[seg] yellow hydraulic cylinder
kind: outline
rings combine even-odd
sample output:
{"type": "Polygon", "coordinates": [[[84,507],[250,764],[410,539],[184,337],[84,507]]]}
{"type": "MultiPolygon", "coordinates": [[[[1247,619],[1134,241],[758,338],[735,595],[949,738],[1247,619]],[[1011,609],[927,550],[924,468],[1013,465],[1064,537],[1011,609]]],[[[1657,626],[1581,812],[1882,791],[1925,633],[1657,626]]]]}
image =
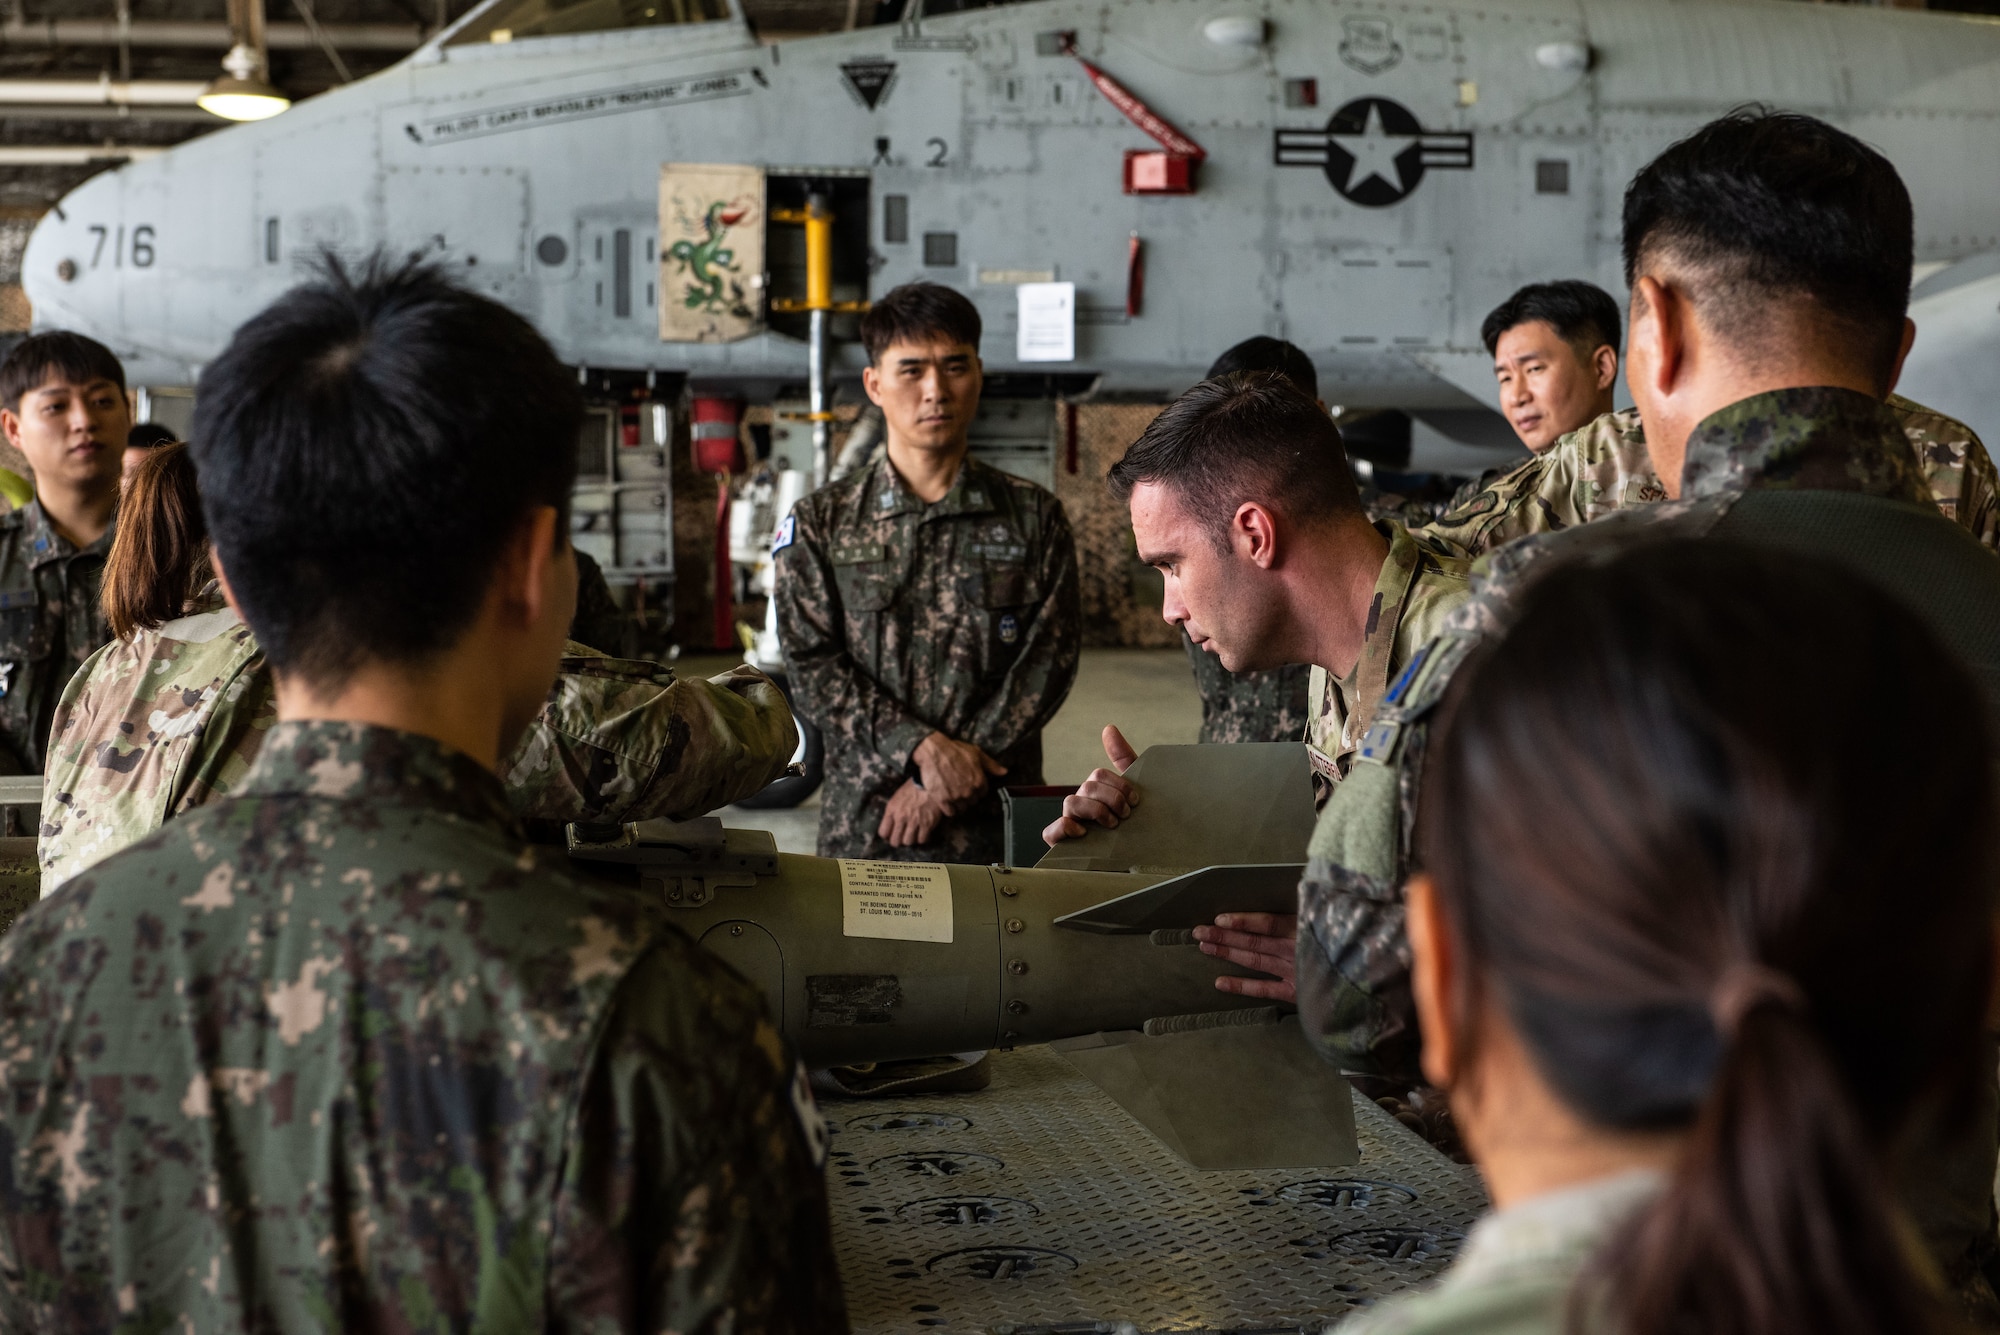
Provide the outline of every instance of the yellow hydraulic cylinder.
{"type": "Polygon", "coordinates": [[[805,216],[806,264],[806,293],[805,308],[809,311],[832,310],[832,238],[833,214],[830,205],[824,196],[814,195],[809,198],[805,216]]]}

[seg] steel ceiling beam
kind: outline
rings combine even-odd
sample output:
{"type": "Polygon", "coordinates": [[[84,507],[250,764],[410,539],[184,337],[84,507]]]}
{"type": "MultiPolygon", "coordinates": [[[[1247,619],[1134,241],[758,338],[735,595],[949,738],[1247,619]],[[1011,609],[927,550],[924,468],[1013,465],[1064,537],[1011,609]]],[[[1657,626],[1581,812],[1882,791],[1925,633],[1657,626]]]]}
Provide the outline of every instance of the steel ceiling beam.
{"type": "MultiPolygon", "coordinates": [[[[121,26],[116,20],[50,18],[29,21],[13,20],[0,24],[0,46],[43,47],[84,46],[116,46],[128,41],[133,47],[164,47],[227,50],[234,40],[227,23],[210,21],[136,20],[121,26]]],[[[343,51],[412,51],[426,39],[427,32],[414,24],[369,23],[321,24],[321,30],[343,51]]],[[[315,38],[305,23],[270,23],[266,28],[267,43],[273,49],[318,50],[315,38]]]]}
{"type": "Polygon", "coordinates": [[[148,80],[114,81],[107,76],[94,80],[34,78],[0,78],[0,104],[41,104],[79,106],[193,106],[208,82],[199,80],[148,80]]]}
{"type": "Polygon", "coordinates": [[[166,151],[163,146],[105,145],[0,145],[0,166],[71,166],[111,163],[155,156],[166,151]]]}

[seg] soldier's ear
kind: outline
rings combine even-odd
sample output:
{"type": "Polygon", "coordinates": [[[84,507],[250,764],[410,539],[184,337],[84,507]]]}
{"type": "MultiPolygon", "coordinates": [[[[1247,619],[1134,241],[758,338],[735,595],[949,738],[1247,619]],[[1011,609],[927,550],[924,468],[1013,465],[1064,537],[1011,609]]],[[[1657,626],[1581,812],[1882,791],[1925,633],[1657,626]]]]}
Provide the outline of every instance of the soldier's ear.
{"type": "Polygon", "coordinates": [[[1422,1043],[1421,1064],[1426,1081],[1448,1091],[1460,1073],[1461,1060],[1453,1018],[1458,1011],[1456,989],[1464,984],[1450,934],[1430,876],[1417,872],[1406,885],[1406,926],[1412,954],[1412,991],[1422,1043]]]}
{"type": "Polygon", "coordinates": [[[1242,556],[1263,569],[1270,569],[1277,564],[1278,526],[1272,511],[1256,501],[1244,501],[1231,519],[1231,545],[1242,556]]]}

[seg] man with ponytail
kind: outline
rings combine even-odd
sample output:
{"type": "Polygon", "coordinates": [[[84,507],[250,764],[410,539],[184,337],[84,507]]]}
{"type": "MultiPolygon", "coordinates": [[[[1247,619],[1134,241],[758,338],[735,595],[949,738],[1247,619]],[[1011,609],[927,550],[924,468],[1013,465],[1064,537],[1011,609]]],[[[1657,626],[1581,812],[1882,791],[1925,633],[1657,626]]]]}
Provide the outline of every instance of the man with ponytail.
{"type": "MultiPolygon", "coordinates": [[[[1641,170],[1625,195],[1623,244],[1630,299],[1627,376],[1667,501],[1501,547],[1475,568],[1474,595],[1396,684],[1361,743],[1358,760],[1321,815],[1302,884],[1296,986],[1305,1029],[1323,1054],[1347,1071],[1407,1085],[1424,1079],[1409,962],[1405,895],[1433,713],[1482,637],[1505,625],[1529,575],[1563,556],[1592,556],[1669,535],[1722,538],[1824,556],[1881,585],[1970,665],[1991,709],[2000,710],[2000,565],[1970,532],[1940,515],[1894,414],[1885,403],[1915,332],[1907,318],[1914,222],[1908,193],[1889,161],[1851,136],[1811,117],[1747,107],[1704,127],[1641,170]]],[[[1934,1257],[1968,1304],[2000,1321],[1992,1186],[1999,1121],[1990,1064],[1965,1119],[1926,1125],[1896,1171],[1905,1204],[1934,1257]]],[[[1880,696],[1823,696],[1822,727],[1847,741],[1844,765],[1865,767],[1881,733],[1906,727],[1895,702],[1880,696]]],[[[1885,990],[1866,953],[1850,961],[1850,986],[1872,1000],[1885,990]]],[[[1573,846],[1570,830],[1549,839],[1558,854],[1573,846]]],[[[1808,672],[1786,683],[1798,690],[1818,676],[1808,672]]]]}
{"type": "Polygon", "coordinates": [[[1902,1335],[1950,1329],[1948,1298],[1914,1247],[1888,1184],[1888,1156],[1929,1098],[1963,1105],[1992,1069],[1980,1036],[1993,977],[1996,787],[1979,689],[1955,655],[1901,603],[1835,565],[1726,541],[1651,542],[1610,560],[1565,562],[1525,594],[1512,627],[1470,659],[1447,695],[1431,744],[1408,917],[1425,1074],[1446,1090],[1496,1204],[1433,1291],[1374,1310],[1342,1326],[1343,1335],[1596,1335],[1902,1335]],[[1849,699],[1896,700],[1900,723],[1875,741],[1876,772],[1856,765],[1825,715],[1849,699]],[[1876,985],[1853,986],[1855,960],[1870,961],[1876,985]]]}

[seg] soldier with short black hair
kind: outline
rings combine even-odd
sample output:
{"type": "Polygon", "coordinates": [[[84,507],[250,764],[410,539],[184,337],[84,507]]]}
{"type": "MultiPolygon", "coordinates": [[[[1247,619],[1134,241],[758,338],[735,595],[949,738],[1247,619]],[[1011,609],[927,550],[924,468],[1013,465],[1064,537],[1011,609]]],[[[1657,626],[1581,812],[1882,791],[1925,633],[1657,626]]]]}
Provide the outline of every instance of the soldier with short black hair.
{"type": "Polygon", "coordinates": [[[629,885],[586,882],[523,837],[495,768],[548,699],[575,602],[567,513],[582,406],[573,374],[520,316],[426,268],[373,266],[295,289],[245,325],[203,373],[192,446],[223,593],[268,658],[278,716],[237,788],[78,875],[0,936],[0,1047],[9,1062],[0,1125],[0,1328],[21,1329],[711,1331],[840,1332],[848,1328],[824,1197],[825,1131],[800,1068],[751,984],[700,948],[629,885]]]}
{"type": "Polygon", "coordinates": [[[1501,410],[1525,446],[1535,455],[1547,451],[1560,436],[1610,411],[1618,370],[1621,321],[1617,303],[1600,288],[1578,279],[1524,286],[1489,314],[1481,326],[1482,341],[1494,361],[1501,410]]]}
{"type": "Polygon", "coordinates": [[[34,335],[17,344],[0,365],[0,429],[33,469],[34,500],[0,517],[0,773],[40,774],[54,708],[65,685],[78,666],[111,637],[98,608],[100,580],[112,537],[130,418],[123,366],[107,347],[85,336],[61,331],[34,335]]]}
{"type": "MultiPolygon", "coordinates": [[[[1350,769],[1355,746],[1411,661],[1468,592],[1465,563],[1425,551],[1393,520],[1370,521],[1347,465],[1339,430],[1319,405],[1282,374],[1240,371],[1195,386],[1162,412],[1110,471],[1110,490],[1129,506],[1140,558],[1164,575],[1163,615],[1233,671],[1307,661],[1325,690],[1308,739],[1315,788],[1322,801],[1350,769]]],[[[1219,989],[1291,1002],[1296,919],[1289,914],[1228,914],[1194,931],[1205,953],[1273,976],[1268,979],[1219,976],[1219,989]]],[[[1093,771],[1042,834],[1051,845],[1127,818],[1139,796],[1123,772],[1137,756],[1115,727],[1104,728],[1108,767],[1093,771]]]]}
{"type": "MultiPolygon", "coordinates": [[[[1198,738],[1201,743],[1289,742],[1303,739],[1311,713],[1309,664],[1288,664],[1260,671],[1230,672],[1214,652],[1197,646],[1182,628],[1183,644],[1191,662],[1202,705],[1202,723],[1198,738]]],[[[1317,371],[1309,357],[1293,343],[1267,336],[1257,336],[1242,341],[1225,351],[1208,369],[1206,380],[1242,371],[1268,371],[1282,374],[1318,402],[1317,371]]]]}
{"type": "Polygon", "coordinates": [[[824,856],[982,863],[1004,861],[1003,815],[995,783],[1041,784],[1041,734],[1075,679],[1081,634],[1076,557],[1070,527],[1059,502],[1048,490],[968,457],[969,435],[982,388],[979,313],[965,297],[943,286],[915,282],[893,290],[866,312],[860,328],[870,359],[863,386],[885,415],[885,457],[799,501],[775,538],[777,618],[796,708],[823,729],[827,752],[817,851],[824,856]]]}
{"type": "MultiPolygon", "coordinates": [[[[1528,582],[1565,561],[1602,562],[1654,540],[1711,536],[1820,556],[1894,594],[1966,662],[2000,708],[2000,563],[1961,527],[1937,514],[1933,489],[1889,396],[1915,332],[1906,315],[1915,235],[1911,197],[1890,161],[1849,134],[1811,117],[1748,107],[1704,126],[1641,170],[1625,194],[1623,248],[1632,306],[1627,375],[1643,424],[1643,447],[1666,498],[1575,529],[1516,540],[1485,557],[1472,597],[1419,657],[1395,701],[1378,713],[1352,772],[1320,815],[1301,888],[1297,991],[1303,1026],[1323,1054],[1349,1072],[1407,1085],[1420,1080],[1421,1048],[1411,990],[1405,898],[1423,777],[1435,714],[1457,672],[1485,637],[1511,623],[1528,582]]],[[[1992,1282],[1999,1273],[1992,1188],[1999,1131],[1990,1048],[1980,1098],[1935,1108],[1895,1161],[1903,1203],[1945,1277],[1982,1325],[2000,1318],[1992,1282]]],[[[1855,700],[1852,719],[1828,717],[1827,728],[1895,727],[1895,702],[1855,700]]],[[[1841,989],[1866,1001],[1869,961],[1841,989]]],[[[1907,898],[1911,914],[1930,911],[1920,882],[1907,898]]]]}

